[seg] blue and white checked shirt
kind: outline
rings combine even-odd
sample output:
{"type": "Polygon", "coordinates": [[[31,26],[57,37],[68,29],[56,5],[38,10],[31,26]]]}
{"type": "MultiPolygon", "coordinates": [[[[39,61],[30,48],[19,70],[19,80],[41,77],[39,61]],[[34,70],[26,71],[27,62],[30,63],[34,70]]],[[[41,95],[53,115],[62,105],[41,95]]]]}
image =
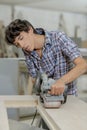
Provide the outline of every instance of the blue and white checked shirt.
{"type": "MultiPolygon", "coordinates": [[[[47,32],[49,31],[44,30],[45,34],[45,44],[43,48],[43,51],[42,58],[39,57],[35,50],[26,54],[24,51],[24,54],[26,58],[26,62],[28,67],[29,73],[31,76],[35,78],[38,70],[42,73],[45,72],[48,76],[48,77],[52,78],[56,80],[60,78],[67,73],[73,68],[73,60],[78,57],[80,56],[81,57],[80,51],[78,49],[77,45],[68,37],[62,32],[58,31],[53,31],[47,32]]],[[[76,86],[76,82],[75,81],[68,84],[67,83],[68,89],[67,94],[71,94],[76,95],[77,90],[76,86]]],[[[41,29],[37,29],[38,33],[41,34],[42,32],[42,30],[41,29]]]]}

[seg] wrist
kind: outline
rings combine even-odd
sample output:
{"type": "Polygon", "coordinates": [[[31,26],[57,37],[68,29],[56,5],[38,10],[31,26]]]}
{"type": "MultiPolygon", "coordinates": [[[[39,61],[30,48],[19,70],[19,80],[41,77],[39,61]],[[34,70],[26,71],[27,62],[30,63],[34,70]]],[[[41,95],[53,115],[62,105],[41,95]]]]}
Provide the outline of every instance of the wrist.
{"type": "Polygon", "coordinates": [[[59,80],[65,85],[66,85],[65,81],[61,78],[59,80]]]}
{"type": "Polygon", "coordinates": [[[67,89],[67,86],[65,81],[61,78],[59,80],[63,83],[65,87],[63,88],[67,89]]]}

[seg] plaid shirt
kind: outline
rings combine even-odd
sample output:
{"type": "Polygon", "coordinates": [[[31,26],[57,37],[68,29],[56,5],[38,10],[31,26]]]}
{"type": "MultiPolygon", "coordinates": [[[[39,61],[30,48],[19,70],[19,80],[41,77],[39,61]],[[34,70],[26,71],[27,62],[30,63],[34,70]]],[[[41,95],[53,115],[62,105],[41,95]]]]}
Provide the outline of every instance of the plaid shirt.
{"type": "MultiPolygon", "coordinates": [[[[38,70],[39,71],[42,73],[45,72],[48,76],[48,77],[52,78],[56,80],[60,78],[67,73],[72,69],[74,65],[73,64],[73,60],[78,57],[81,56],[80,51],[78,49],[77,45],[68,37],[63,33],[58,31],[51,31],[49,32],[45,30],[45,44],[43,48],[42,58],[39,57],[35,50],[27,54],[24,52],[26,58],[26,62],[28,67],[29,73],[31,76],[35,78],[38,70]]],[[[77,90],[76,86],[76,82],[75,81],[68,84],[67,85],[68,87],[67,94],[71,94],[76,95],[77,90]]],[[[37,29],[38,33],[41,34],[42,32],[42,30],[41,29],[37,29]]]]}

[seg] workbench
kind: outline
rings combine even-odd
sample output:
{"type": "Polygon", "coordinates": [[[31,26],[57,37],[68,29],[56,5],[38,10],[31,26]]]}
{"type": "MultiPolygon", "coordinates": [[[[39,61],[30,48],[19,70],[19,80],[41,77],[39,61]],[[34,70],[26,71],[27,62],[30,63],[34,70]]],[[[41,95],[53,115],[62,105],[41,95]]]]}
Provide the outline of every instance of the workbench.
{"type": "Polygon", "coordinates": [[[84,102],[73,96],[68,96],[67,102],[58,109],[44,109],[41,105],[40,103],[38,106],[38,110],[40,114],[44,120],[51,130],[87,130],[87,103],[84,102]]]}
{"type": "Polygon", "coordinates": [[[7,123],[7,119],[6,108],[11,107],[15,108],[20,107],[32,107],[30,106],[36,107],[41,116],[44,120],[50,129],[51,130],[87,130],[87,103],[84,102],[80,100],[76,97],[72,96],[68,96],[67,101],[66,103],[62,105],[59,109],[45,109],[37,97],[29,96],[0,96],[0,122],[3,122],[1,123],[0,124],[0,130],[4,130],[4,128],[3,128],[5,125],[6,124],[5,130],[10,130],[9,129],[9,127],[7,123]],[[6,128],[7,126],[7,129],[6,128]]]}

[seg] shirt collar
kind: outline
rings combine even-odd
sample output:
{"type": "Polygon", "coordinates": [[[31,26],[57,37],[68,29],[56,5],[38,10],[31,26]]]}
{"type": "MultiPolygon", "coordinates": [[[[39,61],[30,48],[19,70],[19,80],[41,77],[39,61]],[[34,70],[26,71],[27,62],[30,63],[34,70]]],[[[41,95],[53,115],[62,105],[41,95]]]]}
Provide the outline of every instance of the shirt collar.
{"type": "Polygon", "coordinates": [[[45,44],[51,44],[51,37],[48,31],[47,31],[42,28],[36,28],[37,33],[41,35],[45,35],[45,44]]]}
{"type": "Polygon", "coordinates": [[[45,45],[51,45],[52,44],[51,37],[50,33],[48,31],[44,30],[45,32],[45,45]]]}

